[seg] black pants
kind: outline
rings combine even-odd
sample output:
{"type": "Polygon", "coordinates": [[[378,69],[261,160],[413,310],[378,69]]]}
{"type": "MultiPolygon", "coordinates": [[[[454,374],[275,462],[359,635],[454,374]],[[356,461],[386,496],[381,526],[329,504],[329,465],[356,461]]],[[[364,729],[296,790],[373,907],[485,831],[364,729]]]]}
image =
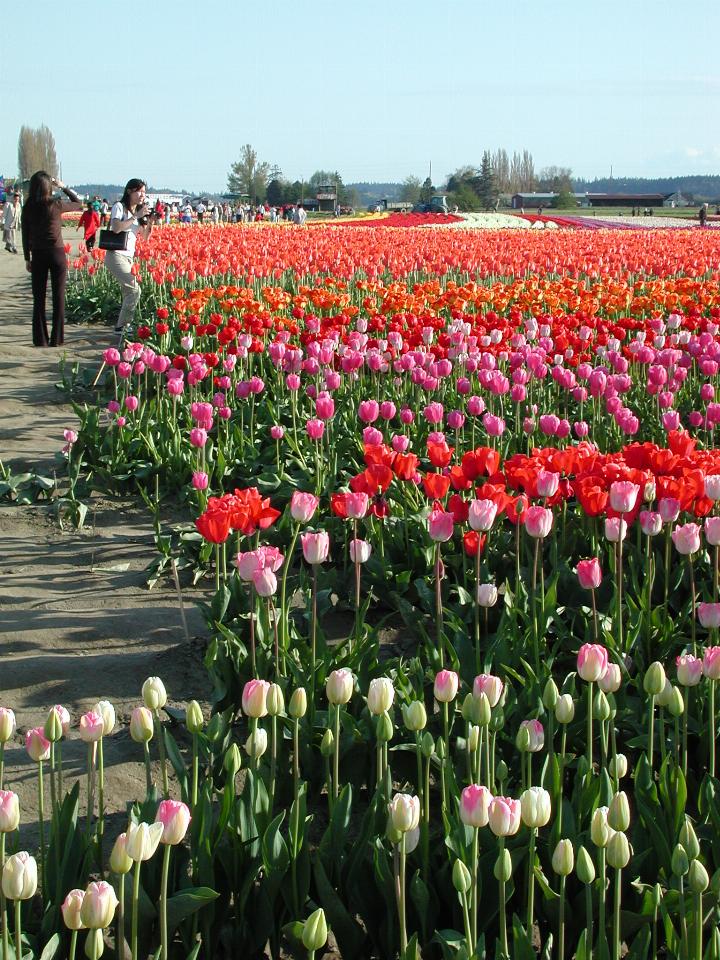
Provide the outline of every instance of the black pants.
{"type": "Polygon", "coordinates": [[[67,263],[64,247],[48,249],[32,251],[31,268],[33,299],[33,316],[32,320],[33,342],[34,346],[58,346],[64,343],[65,288],[67,273],[67,263]],[[50,272],[53,305],[51,334],[48,338],[46,310],[47,277],[50,272]]]}

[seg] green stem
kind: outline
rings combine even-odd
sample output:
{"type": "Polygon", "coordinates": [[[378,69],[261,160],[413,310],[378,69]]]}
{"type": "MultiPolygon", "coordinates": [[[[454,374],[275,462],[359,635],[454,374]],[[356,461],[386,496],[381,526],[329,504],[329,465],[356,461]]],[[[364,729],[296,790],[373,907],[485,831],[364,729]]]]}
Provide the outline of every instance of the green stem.
{"type": "Polygon", "coordinates": [[[198,736],[197,733],[193,733],[192,742],[192,780],[191,805],[193,816],[197,805],[198,795],[199,761],[198,736]]]}
{"type": "Polygon", "coordinates": [[[341,705],[335,704],[334,727],[334,742],[333,765],[333,796],[336,801],[339,794],[339,769],[340,747],[340,713],[341,705]]]}
{"type": "Polygon", "coordinates": [[[593,942],[593,913],[592,890],[591,884],[585,884],[586,916],[587,935],[586,942],[586,950],[587,960],[592,960],[593,942]]]}
{"type": "Polygon", "coordinates": [[[715,736],[716,732],[715,721],[715,679],[710,679],[709,702],[709,737],[710,755],[709,768],[711,777],[715,778],[716,753],[715,736]]]}
{"type": "MultiPolygon", "coordinates": [[[[0,908],[2,924],[3,960],[10,957],[9,946],[9,937],[6,898],[0,887],[0,908]]],[[[5,859],[6,834],[3,831],[0,835],[0,873],[4,867],[5,859]]]]}
{"type": "Polygon", "coordinates": [[[115,946],[116,960],[125,960],[125,874],[120,874],[118,880],[118,897],[117,920],[115,946]]]}
{"type": "Polygon", "coordinates": [[[44,806],[44,791],[43,760],[38,761],[38,793],[39,815],[40,840],[41,848],[41,871],[43,899],[47,898],[46,879],[46,846],[45,829],[44,806]]]}
{"type": "Polygon", "coordinates": [[[404,958],[407,948],[406,910],[405,899],[405,884],[406,862],[405,844],[407,835],[403,832],[400,844],[399,885],[398,907],[399,911],[400,933],[400,955],[404,958]]]}
{"type": "Polygon", "coordinates": [[[16,960],[22,960],[21,924],[21,907],[22,901],[18,899],[14,901],[15,919],[15,944],[16,960]]]}
{"type": "Polygon", "coordinates": [[[103,738],[101,737],[98,743],[98,824],[97,831],[98,853],[98,860],[101,876],[104,876],[104,860],[103,853],[104,831],[104,763],[103,738]]]}
{"type": "Polygon", "coordinates": [[[76,947],[78,934],[78,930],[73,930],[71,936],[70,946],[69,951],[69,960],[75,960],[76,947]]]}
{"type": "Polygon", "coordinates": [[[503,960],[509,960],[510,956],[508,946],[507,922],[506,911],[506,885],[502,868],[505,842],[504,837],[499,837],[499,852],[498,859],[501,864],[500,878],[499,883],[499,902],[498,906],[499,912],[500,940],[503,960]]]}
{"type": "Polygon", "coordinates": [[[479,829],[474,827],[472,846],[471,862],[472,871],[471,875],[472,879],[471,894],[471,926],[472,942],[471,951],[477,940],[478,902],[478,870],[479,848],[479,829]]]}
{"type": "Polygon", "coordinates": [[[588,776],[592,776],[593,758],[593,718],[592,714],[593,706],[593,683],[591,680],[588,684],[587,726],[587,743],[586,747],[588,767],[588,776]]]}
{"type": "Polygon", "coordinates": [[[696,946],[695,944],[695,960],[703,960],[702,945],[703,935],[702,931],[703,925],[702,894],[699,892],[695,894],[695,911],[696,915],[695,920],[696,946]]]}
{"type": "Polygon", "coordinates": [[[617,869],[615,879],[614,909],[613,928],[613,960],[621,960],[621,942],[620,919],[621,897],[621,889],[622,869],[617,869]]]}
{"type": "Polygon", "coordinates": [[[651,772],[653,768],[654,748],[654,695],[649,695],[649,710],[648,733],[648,758],[651,772]]]}
{"type": "Polygon", "coordinates": [[[273,810],[274,802],[276,781],[277,763],[277,716],[273,715],[271,719],[271,758],[270,781],[269,801],[271,815],[273,810]]]}
{"type": "Polygon", "coordinates": [[[167,844],[164,845],[161,882],[160,911],[161,943],[161,956],[162,960],[167,960],[168,956],[167,902],[167,893],[171,845],[167,844]]]}
{"type": "Polygon", "coordinates": [[[164,799],[169,799],[169,785],[166,754],[164,740],[164,730],[159,709],[155,711],[157,723],[159,760],[160,758],[163,787],[163,793],[164,799]]]}
{"type": "Polygon", "coordinates": [[[560,893],[559,914],[558,937],[558,960],[564,960],[565,921],[565,896],[566,878],[563,874],[560,879],[560,893]]]}
{"type": "Polygon", "coordinates": [[[150,763],[150,754],[148,741],[144,741],[144,755],[146,779],[146,797],[149,797],[152,790],[152,783],[150,763]]]}
{"type": "Polygon", "coordinates": [[[132,909],[131,932],[131,950],[132,960],[138,960],[138,907],[139,899],[140,877],[141,861],[137,861],[135,865],[135,871],[133,881],[133,894],[132,909]]]}
{"type": "Polygon", "coordinates": [[[472,956],[474,949],[475,939],[473,935],[473,931],[468,909],[468,900],[466,892],[461,892],[461,901],[463,913],[463,919],[468,950],[468,954],[472,956]]]}
{"type": "Polygon", "coordinates": [[[526,929],[527,935],[532,941],[532,933],[534,914],[534,870],[536,839],[537,832],[535,828],[530,828],[530,839],[528,857],[528,884],[527,907],[527,920],[526,929]]]}

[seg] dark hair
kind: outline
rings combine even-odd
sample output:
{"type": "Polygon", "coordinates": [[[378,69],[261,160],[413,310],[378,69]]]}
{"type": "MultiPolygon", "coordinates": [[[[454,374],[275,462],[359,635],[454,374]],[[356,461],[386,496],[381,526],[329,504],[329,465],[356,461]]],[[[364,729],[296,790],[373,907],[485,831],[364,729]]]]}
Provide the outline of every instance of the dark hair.
{"type": "Polygon", "coordinates": [[[130,193],[146,186],[146,182],[138,178],[132,178],[127,182],[121,201],[124,207],[128,210],[130,210],[130,193]]]}
{"type": "Polygon", "coordinates": [[[34,173],[30,178],[28,199],[34,203],[41,203],[50,202],[52,195],[52,179],[48,173],[42,170],[34,173]]]}

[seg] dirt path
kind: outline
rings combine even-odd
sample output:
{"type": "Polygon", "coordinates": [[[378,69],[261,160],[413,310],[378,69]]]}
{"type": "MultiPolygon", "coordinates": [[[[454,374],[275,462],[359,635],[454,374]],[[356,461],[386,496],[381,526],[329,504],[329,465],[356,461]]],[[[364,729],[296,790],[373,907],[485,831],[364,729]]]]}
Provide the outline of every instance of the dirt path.
{"type": "MultiPolygon", "coordinates": [[[[143,570],[156,557],[148,515],[129,502],[104,498],[93,504],[82,532],[59,528],[53,502],[20,507],[0,501],[0,704],[16,711],[19,732],[15,742],[7,745],[5,785],[20,794],[21,820],[31,828],[36,816],[35,767],[24,750],[24,733],[30,727],[43,724],[49,707],[60,702],[70,711],[73,723],[101,697],[114,703],[120,723],[115,734],[106,741],[107,798],[110,811],[125,811],[127,801],[142,796],[145,781],[141,747],[131,742],[127,725],[131,709],[140,703],[140,689],[147,675],[162,676],[172,705],[182,706],[192,696],[202,701],[208,690],[202,659],[204,625],[191,596],[184,596],[190,643],[185,640],[175,591],[165,586],[145,590],[143,570]]],[[[96,369],[101,350],[114,342],[109,328],[67,325],[64,349],[34,349],[31,340],[31,291],[22,256],[4,252],[0,250],[0,457],[13,474],[32,470],[51,477],[56,454],[63,445],[63,429],[75,425],[75,415],[57,387],[59,357],[96,369]]],[[[84,775],[86,747],[72,730],[63,755],[69,771],[84,775]]],[[[78,235],[69,231],[66,238],[76,245],[78,235]]]]}

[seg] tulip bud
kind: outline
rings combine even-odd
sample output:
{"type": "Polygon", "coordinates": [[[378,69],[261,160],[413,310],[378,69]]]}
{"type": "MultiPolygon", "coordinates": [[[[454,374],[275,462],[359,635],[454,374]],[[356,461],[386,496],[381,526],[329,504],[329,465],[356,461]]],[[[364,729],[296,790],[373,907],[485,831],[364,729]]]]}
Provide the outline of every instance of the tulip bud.
{"type": "Polygon", "coordinates": [[[73,889],[67,895],[61,906],[61,910],[65,926],[70,930],[78,931],[85,928],[80,913],[85,893],[82,889],[73,889]]]}
{"type": "Polygon", "coordinates": [[[51,709],[45,722],[44,729],[44,736],[51,742],[58,742],[63,737],[63,732],[62,723],[56,709],[51,709]]]}
{"type": "Polygon", "coordinates": [[[569,724],[574,719],[575,709],[574,700],[570,694],[563,694],[559,696],[555,709],[556,720],[561,724],[569,724]]]}
{"type": "Polygon", "coordinates": [[[606,721],[610,718],[611,712],[609,703],[606,695],[600,690],[597,691],[593,699],[593,719],[600,721],[606,721]]]}
{"type": "Polygon", "coordinates": [[[439,737],[435,745],[435,751],[437,755],[440,760],[445,760],[447,756],[447,752],[445,742],[443,738],[439,737]]]}
{"type": "Polygon", "coordinates": [[[473,718],[473,712],[474,700],[473,695],[470,691],[466,695],[463,701],[461,709],[461,715],[466,722],[471,722],[473,718]]]}
{"type": "Polygon", "coordinates": [[[191,819],[190,810],[186,804],[178,801],[170,800],[163,800],[159,805],[155,820],[163,825],[162,843],[168,845],[177,845],[184,839],[191,819]]]}
{"type": "Polygon", "coordinates": [[[671,859],[671,868],[674,875],[678,877],[683,877],[688,872],[689,866],[689,860],[686,852],[681,844],[677,844],[674,849],[671,859]]]}
{"type": "Polygon", "coordinates": [[[342,668],[331,672],[326,681],[326,694],[329,703],[335,705],[342,705],[348,703],[351,698],[353,692],[354,680],[352,672],[346,668],[342,668]]]}
{"type": "Polygon", "coordinates": [[[590,855],[583,845],[578,850],[576,866],[576,873],[580,881],[585,884],[593,884],[596,874],[594,864],[590,855]]]}
{"type": "Polygon", "coordinates": [[[613,796],[610,803],[608,811],[608,822],[611,828],[617,831],[623,831],[627,830],[630,824],[630,812],[628,799],[625,791],[620,791],[613,796]]]}
{"type": "Polygon", "coordinates": [[[480,737],[480,728],[472,723],[469,729],[467,740],[467,751],[471,753],[475,752],[478,748],[480,737]]]}
{"type": "Polygon", "coordinates": [[[384,713],[377,719],[376,730],[376,735],[378,743],[387,743],[392,739],[394,731],[392,722],[388,713],[384,713]]]}
{"type": "Polygon", "coordinates": [[[118,903],[115,891],[111,885],[104,881],[90,882],[85,892],[80,913],[82,921],[85,927],[95,930],[99,930],[108,926],[112,923],[118,903]]]}
{"type": "Polygon", "coordinates": [[[17,829],[20,820],[19,805],[19,798],[14,792],[10,791],[0,790],[0,833],[10,833],[17,829]]]}
{"type": "Polygon", "coordinates": [[[148,742],[152,739],[154,731],[153,715],[148,707],[137,707],[131,712],[130,729],[130,734],[133,741],[140,743],[144,743],[148,742]]]}
{"type": "Polygon", "coordinates": [[[660,694],[657,695],[656,700],[657,705],[662,708],[667,708],[672,697],[673,687],[667,676],[665,682],[663,689],[660,694]]]}
{"type": "Polygon", "coordinates": [[[488,726],[492,718],[492,708],[488,697],[483,691],[479,696],[474,698],[475,700],[473,715],[473,721],[483,727],[488,726]]]}
{"type": "Polygon", "coordinates": [[[606,846],[613,832],[612,828],[608,825],[608,807],[600,806],[594,812],[591,822],[591,838],[593,843],[598,847],[602,848],[606,846]]]}
{"type": "Polygon", "coordinates": [[[697,836],[690,820],[687,816],[683,825],[680,830],[679,838],[679,842],[685,850],[690,860],[697,859],[700,853],[700,848],[697,836]]]}
{"type": "Polygon", "coordinates": [[[127,834],[124,832],[118,835],[110,855],[110,870],[117,875],[122,875],[127,873],[131,870],[133,862],[126,852],[126,844],[127,834]]]}
{"type": "Polygon", "coordinates": [[[334,749],[334,736],[332,731],[329,727],[325,732],[322,738],[320,747],[321,755],[325,758],[332,756],[334,749]]]}
{"type": "Polygon", "coordinates": [[[0,744],[5,744],[13,737],[16,727],[16,721],[14,712],[8,708],[0,707],[0,744]]]}
{"type": "Polygon", "coordinates": [[[87,960],[99,960],[104,950],[104,942],[102,929],[98,928],[88,930],[87,938],[86,938],[84,950],[87,960]]]}
{"type": "Polygon", "coordinates": [[[501,759],[496,765],[496,775],[499,783],[502,784],[507,780],[508,776],[508,769],[507,765],[504,760],[501,759]]]}
{"type": "Polygon", "coordinates": [[[541,787],[532,787],[525,790],[520,796],[521,808],[521,817],[526,826],[537,829],[546,825],[549,821],[551,814],[551,798],[549,792],[541,787]]]}
{"type": "Polygon", "coordinates": [[[2,870],[2,892],[7,899],[16,900],[25,900],[30,899],[34,896],[37,889],[37,864],[34,858],[26,852],[22,851],[9,857],[6,861],[2,870]]]}
{"type": "Polygon", "coordinates": [[[658,660],[649,665],[643,680],[643,686],[646,693],[650,696],[657,696],[662,693],[666,681],[666,677],[663,665],[658,660]]]}
{"type": "Polygon", "coordinates": [[[512,873],[512,862],[510,854],[508,850],[503,848],[496,861],[494,867],[494,875],[496,880],[507,882],[511,879],[512,873]]]}
{"type": "Polygon", "coordinates": [[[323,908],[317,908],[308,918],[303,924],[302,943],[306,950],[311,951],[316,951],[321,949],[325,944],[327,940],[327,924],[323,908]]]}
{"type": "Polygon", "coordinates": [[[100,716],[103,722],[103,736],[108,736],[113,732],[116,721],[116,714],[112,703],[106,700],[101,700],[97,702],[92,711],[100,716]]]}
{"type": "Polygon", "coordinates": [[[204,719],[201,707],[196,700],[191,700],[186,709],[186,726],[188,731],[193,734],[199,733],[203,730],[204,724],[204,719]]]}
{"type": "Polygon", "coordinates": [[[260,759],[267,750],[268,740],[267,731],[259,727],[249,734],[245,744],[245,749],[249,756],[254,759],[260,759]]]}
{"type": "Polygon", "coordinates": [[[611,758],[608,766],[611,777],[616,780],[619,780],[623,778],[627,775],[628,765],[627,757],[623,754],[619,753],[611,758]]]}
{"type": "Polygon", "coordinates": [[[367,701],[369,712],[375,716],[379,716],[389,711],[394,701],[394,697],[395,691],[391,680],[385,677],[371,679],[368,691],[367,701]]]}
{"type": "Polygon", "coordinates": [[[293,691],[290,700],[288,710],[289,716],[293,719],[300,719],[305,716],[307,709],[307,695],[304,687],[299,687],[293,691]]]}
{"type": "Polygon", "coordinates": [[[414,829],[418,826],[420,814],[420,802],[418,797],[413,795],[398,793],[393,798],[388,807],[389,811],[390,819],[394,828],[404,833],[414,829]]]}
{"type": "Polygon", "coordinates": [[[411,702],[403,708],[403,717],[406,728],[413,733],[424,729],[427,723],[427,714],[423,701],[416,700],[411,702]]]}
{"type": "Polygon", "coordinates": [[[285,706],[283,693],[281,687],[276,683],[271,683],[267,695],[267,707],[268,713],[271,717],[280,715],[283,713],[285,706]]]}
{"type": "Polygon", "coordinates": [[[710,883],[708,872],[702,863],[695,858],[690,865],[688,875],[688,886],[693,893],[700,894],[706,891],[710,883]]]}
{"type": "Polygon", "coordinates": [[[142,696],[146,707],[150,710],[157,711],[163,708],[167,702],[167,694],[162,680],[158,677],[150,677],[143,683],[142,690],[142,696]]]}
{"type": "Polygon", "coordinates": [[[233,742],[226,752],[223,761],[223,765],[226,772],[232,781],[242,767],[242,756],[239,748],[237,744],[233,742]]]}
{"type": "Polygon", "coordinates": [[[471,888],[472,884],[472,878],[467,866],[459,859],[454,862],[452,873],[452,881],[454,886],[458,893],[463,894],[467,894],[471,888]]]}
{"type": "Polygon", "coordinates": [[[552,677],[550,677],[544,687],[542,698],[543,705],[546,710],[554,710],[559,698],[559,692],[556,684],[552,677]]]}
{"type": "Polygon", "coordinates": [[[552,855],[552,867],[555,873],[561,876],[567,877],[571,874],[574,868],[574,853],[571,840],[567,839],[561,839],[558,843],[552,855]]]}
{"type": "Polygon", "coordinates": [[[421,750],[424,758],[427,759],[431,758],[435,752],[435,742],[432,734],[428,731],[423,735],[421,743],[421,750]]]}
{"type": "Polygon", "coordinates": [[[673,718],[680,717],[683,713],[685,708],[682,693],[678,687],[673,687],[671,696],[667,708],[669,713],[673,718]]]}
{"type": "Polygon", "coordinates": [[[630,860],[630,849],[628,840],[626,834],[622,832],[616,832],[610,839],[607,846],[607,861],[610,866],[616,869],[624,869],[628,864],[630,860]]]}
{"type": "Polygon", "coordinates": [[[530,730],[525,726],[521,725],[518,730],[516,737],[515,744],[518,750],[522,753],[529,752],[530,746],[530,730]]]}

